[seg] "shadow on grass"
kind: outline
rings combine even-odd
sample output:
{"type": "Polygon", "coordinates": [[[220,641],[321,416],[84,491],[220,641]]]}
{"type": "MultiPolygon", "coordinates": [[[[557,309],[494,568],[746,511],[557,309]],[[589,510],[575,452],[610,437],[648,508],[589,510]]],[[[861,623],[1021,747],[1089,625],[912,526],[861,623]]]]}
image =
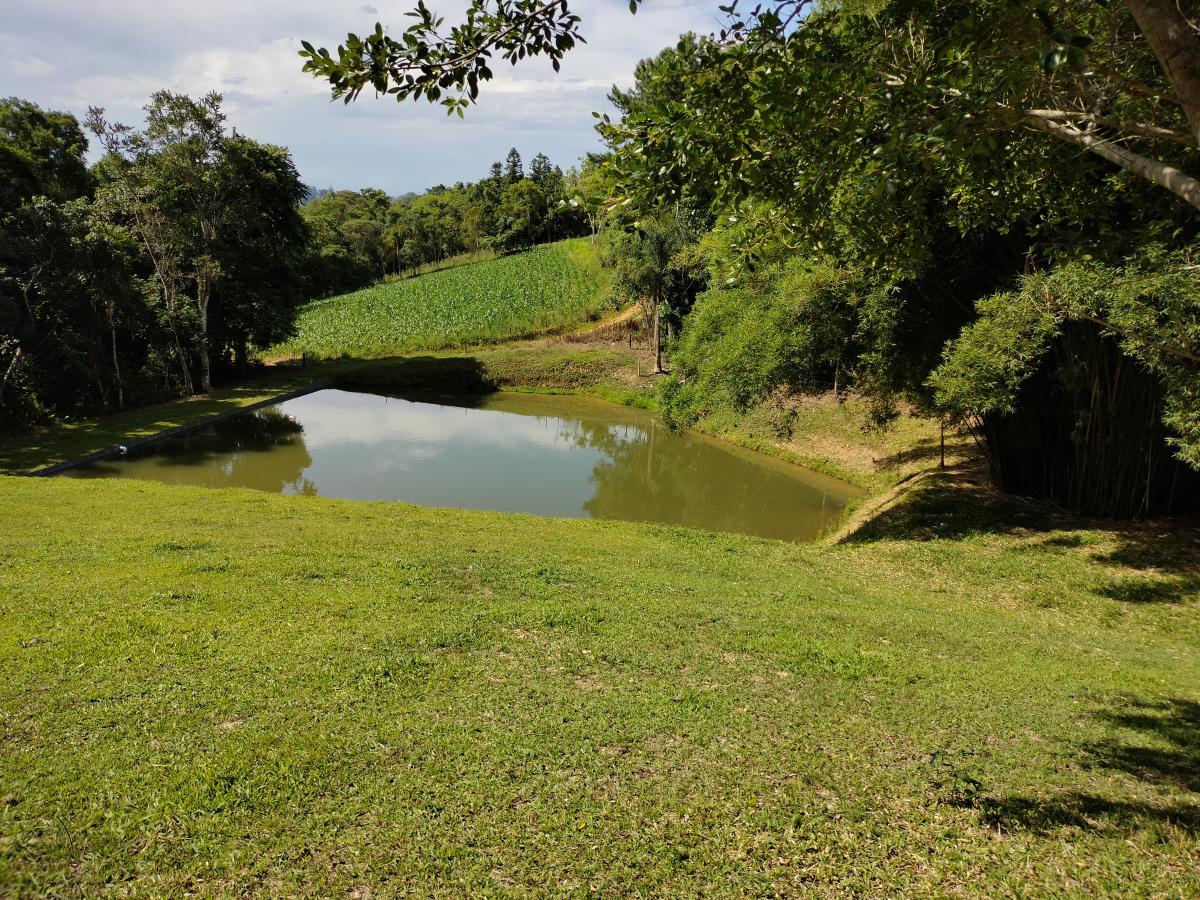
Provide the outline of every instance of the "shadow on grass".
{"type": "Polygon", "coordinates": [[[1167,825],[1200,835],[1200,702],[1177,698],[1155,703],[1136,703],[1121,709],[1102,711],[1098,716],[1113,728],[1116,736],[1104,741],[1088,743],[1082,749],[1084,767],[1132,776],[1159,794],[1152,800],[1115,799],[1084,792],[1070,792],[1043,799],[1019,796],[981,801],[984,821],[994,827],[1046,832],[1065,826],[1093,830],[1140,828],[1167,825]]]}
{"type": "MultiPolygon", "coordinates": [[[[937,463],[941,457],[941,442],[939,438],[923,438],[909,447],[878,460],[877,464],[880,469],[896,469],[911,465],[929,465],[937,463]]],[[[967,437],[947,435],[945,449],[946,457],[951,459],[969,457],[977,450],[974,441],[967,437]]]]}
{"type": "Polygon", "coordinates": [[[1097,589],[1096,593],[1103,597],[1125,603],[1136,604],[1151,604],[1178,603],[1200,595],[1200,575],[1180,575],[1161,581],[1149,581],[1129,579],[1114,581],[1097,589]]]}
{"type": "Polygon", "coordinates": [[[1176,698],[1156,703],[1139,703],[1117,710],[1106,710],[1099,715],[1113,727],[1136,734],[1143,739],[1136,744],[1127,744],[1114,741],[1089,745],[1085,748],[1094,766],[1126,772],[1150,783],[1172,787],[1179,790],[1200,793],[1200,701],[1176,698]],[[1146,746],[1145,738],[1150,738],[1154,746],[1146,746]]]}
{"type": "Polygon", "coordinates": [[[1011,546],[1019,553],[1067,553],[1083,549],[1098,539],[1091,532],[1102,531],[1116,548],[1090,557],[1095,563],[1126,571],[1125,577],[1114,578],[1094,591],[1102,597],[1129,604],[1176,603],[1200,598],[1200,522],[1194,519],[1152,522],[1104,521],[1069,515],[1052,506],[1005,495],[990,489],[982,469],[962,466],[934,474],[842,540],[848,544],[884,541],[956,541],[984,535],[1012,535],[1023,539],[1011,546]]]}
{"type": "Polygon", "coordinates": [[[1083,792],[1068,792],[1048,801],[1018,796],[990,802],[983,818],[987,826],[1012,831],[1020,830],[1043,834],[1067,827],[1096,831],[1121,831],[1166,825],[1179,828],[1193,835],[1200,832],[1200,807],[1180,804],[1158,804],[1147,802],[1111,799],[1083,792]]]}
{"type": "Polygon", "coordinates": [[[980,534],[1062,530],[1078,526],[1079,520],[1070,518],[1049,506],[1025,501],[996,492],[988,487],[986,473],[979,465],[950,468],[927,477],[924,482],[907,493],[899,502],[877,514],[844,539],[846,543],[867,543],[884,540],[958,540],[980,534]]]}

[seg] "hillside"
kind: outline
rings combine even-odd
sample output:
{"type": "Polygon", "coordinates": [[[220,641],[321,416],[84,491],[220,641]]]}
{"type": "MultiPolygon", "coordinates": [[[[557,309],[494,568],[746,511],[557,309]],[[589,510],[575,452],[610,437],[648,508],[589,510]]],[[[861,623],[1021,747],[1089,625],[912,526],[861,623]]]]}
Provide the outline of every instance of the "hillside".
{"type": "Polygon", "coordinates": [[[264,353],[267,358],[306,356],[314,358],[381,357],[418,349],[432,349],[499,340],[577,324],[599,314],[604,302],[604,282],[595,246],[586,239],[574,239],[507,256],[402,280],[385,282],[356,292],[312,302],[300,311],[294,337],[264,353]]]}

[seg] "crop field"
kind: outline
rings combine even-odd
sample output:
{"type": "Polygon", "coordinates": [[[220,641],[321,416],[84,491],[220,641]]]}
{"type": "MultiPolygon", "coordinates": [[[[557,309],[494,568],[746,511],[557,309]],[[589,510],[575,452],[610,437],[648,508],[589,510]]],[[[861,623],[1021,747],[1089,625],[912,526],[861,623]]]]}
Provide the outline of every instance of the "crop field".
{"type": "Polygon", "coordinates": [[[296,336],[268,351],[267,356],[305,355],[318,358],[377,357],[418,349],[434,349],[490,341],[581,322],[599,312],[604,302],[602,277],[595,249],[586,239],[575,239],[497,259],[394,282],[375,285],[359,291],[310,303],[299,313],[296,336]]]}

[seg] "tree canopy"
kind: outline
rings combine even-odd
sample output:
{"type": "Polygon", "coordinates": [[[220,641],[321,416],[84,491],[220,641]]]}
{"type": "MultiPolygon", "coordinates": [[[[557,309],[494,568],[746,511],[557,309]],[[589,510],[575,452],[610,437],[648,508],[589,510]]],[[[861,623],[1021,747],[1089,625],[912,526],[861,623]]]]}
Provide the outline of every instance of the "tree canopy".
{"type": "Polygon", "coordinates": [[[214,369],[245,368],[251,347],[270,345],[288,334],[294,309],[304,295],[299,268],[309,236],[297,207],[305,192],[287,151],[227,131],[218,94],[196,99],[161,91],[150,99],[144,129],[108,123],[99,108],[92,111],[87,124],[109,152],[90,172],[83,157],[88,145],[80,124],[68,114],[45,111],[23,100],[0,102],[0,159],[6,176],[0,204],[0,404],[0,418],[23,419],[113,409],[210,386],[214,369]]]}
{"type": "Polygon", "coordinates": [[[519,150],[511,148],[503,162],[497,161],[480,181],[436,186],[423,194],[392,198],[380,189],[328,192],[307,203],[301,211],[312,232],[312,248],[306,268],[310,294],[321,296],[358,288],[380,277],[413,271],[461,254],[484,251],[507,252],[586,233],[590,228],[586,211],[569,204],[582,175],[576,170],[565,173],[540,152],[532,161],[527,175],[519,150]]]}

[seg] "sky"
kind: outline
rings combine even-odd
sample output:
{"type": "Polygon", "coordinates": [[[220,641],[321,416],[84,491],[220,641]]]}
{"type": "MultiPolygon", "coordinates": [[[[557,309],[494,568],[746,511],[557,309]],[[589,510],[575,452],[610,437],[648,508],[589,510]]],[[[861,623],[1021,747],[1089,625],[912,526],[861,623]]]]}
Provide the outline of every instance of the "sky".
{"type": "MultiPolygon", "coordinates": [[[[303,72],[297,52],[301,38],[333,50],[346,33],[371,31],[377,20],[399,33],[413,0],[0,0],[0,96],[17,96],[82,118],[90,105],[104,107],[110,120],[141,125],[142,107],[155,89],[168,88],[198,96],[214,89],[223,94],[229,123],[250,138],[289,147],[304,182],[318,188],[356,189],[376,186],[394,195],[423,190],[435,184],[477,180],[514,145],[527,160],[540,151],[565,168],[599,146],[591,112],[611,109],[605,97],[612,85],[629,87],[637,60],[654,55],[688,30],[711,32],[718,25],[718,0],[648,0],[634,17],[625,0],[574,0],[571,8],[581,16],[586,44],[568,54],[557,77],[546,58],[493,66],[498,78],[482,87],[480,101],[462,120],[447,117],[444,108],[364,94],[352,106],[330,101],[329,88],[303,72]]],[[[464,0],[426,0],[451,25],[465,6],[464,0]]]]}

